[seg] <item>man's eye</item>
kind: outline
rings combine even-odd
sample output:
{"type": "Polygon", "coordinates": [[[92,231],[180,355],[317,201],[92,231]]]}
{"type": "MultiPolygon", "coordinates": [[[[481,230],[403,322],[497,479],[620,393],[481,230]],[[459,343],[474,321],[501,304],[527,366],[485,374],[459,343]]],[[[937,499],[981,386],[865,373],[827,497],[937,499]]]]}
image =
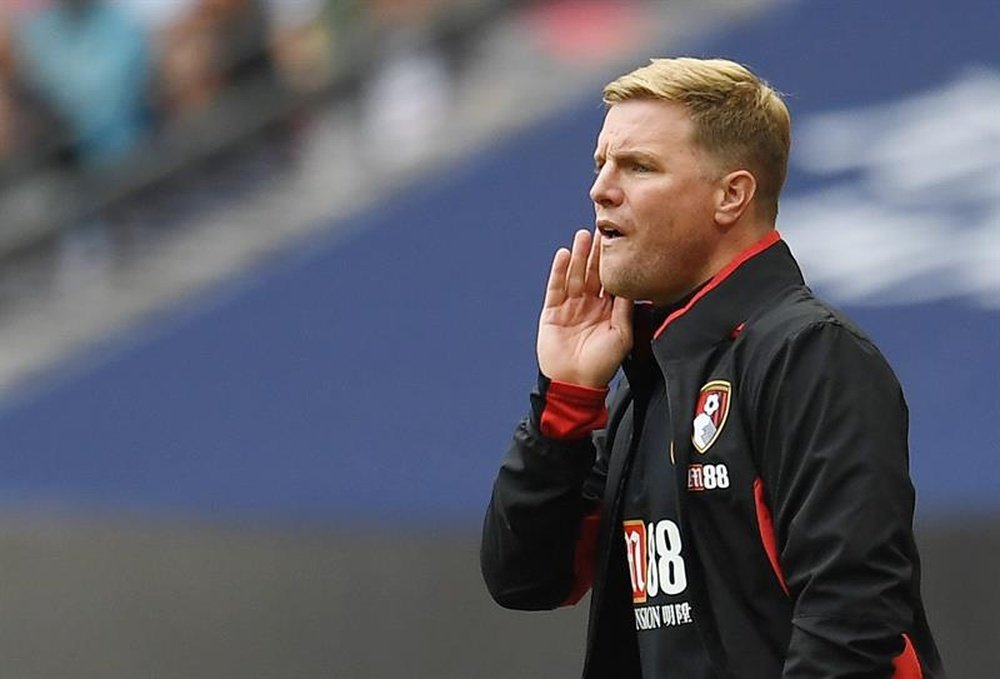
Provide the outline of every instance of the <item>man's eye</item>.
{"type": "Polygon", "coordinates": [[[643,173],[649,172],[653,169],[642,163],[633,163],[633,168],[636,172],[643,173]]]}

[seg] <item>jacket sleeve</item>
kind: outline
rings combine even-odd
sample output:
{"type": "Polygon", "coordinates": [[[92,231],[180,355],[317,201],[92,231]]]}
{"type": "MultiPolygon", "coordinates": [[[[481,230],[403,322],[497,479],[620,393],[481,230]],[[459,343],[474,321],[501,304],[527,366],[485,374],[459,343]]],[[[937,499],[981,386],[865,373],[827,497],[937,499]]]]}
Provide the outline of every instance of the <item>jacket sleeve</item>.
{"type": "Polygon", "coordinates": [[[493,599],[504,607],[529,610],[548,609],[577,602],[590,586],[589,577],[603,485],[603,428],[607,420],[606,391],[555,383],[540,375],[538,390],[532,394],[532,414],[519,424],[496,479],[484,523],[481,550],[481,570],[493,599]]]}
{"type": "Polygon", "coordinates": [[[768,364],[757,403],[757,441],[766,495],[772,509],[781,569],[793,607],[792,631],[784,667],[783,679],[920,677],[913,651],[905,635],[915,620],[910,590],[915,567],[912,531],[914,492],[909,478],[907,442],[908,413],[899,384],[882,356],[869,341],[837,321],[816,324],[785,341],[768,364]]]}

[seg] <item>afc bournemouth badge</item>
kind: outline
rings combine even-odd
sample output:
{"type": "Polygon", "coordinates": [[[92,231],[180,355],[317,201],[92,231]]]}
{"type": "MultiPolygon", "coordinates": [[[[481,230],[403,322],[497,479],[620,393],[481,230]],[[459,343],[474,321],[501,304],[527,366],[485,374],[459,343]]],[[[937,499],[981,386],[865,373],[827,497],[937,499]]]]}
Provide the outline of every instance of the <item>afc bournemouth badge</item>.
{"type": "Polygon", "coordinates": [[[699,453],[705,453],[716,440],[725,425],[729,410],[731,397],[731,386],[729,382],[722,380],[713,380],[704,385],[700,391],[695,411],[692,440],[693,444],[699,453]]]}

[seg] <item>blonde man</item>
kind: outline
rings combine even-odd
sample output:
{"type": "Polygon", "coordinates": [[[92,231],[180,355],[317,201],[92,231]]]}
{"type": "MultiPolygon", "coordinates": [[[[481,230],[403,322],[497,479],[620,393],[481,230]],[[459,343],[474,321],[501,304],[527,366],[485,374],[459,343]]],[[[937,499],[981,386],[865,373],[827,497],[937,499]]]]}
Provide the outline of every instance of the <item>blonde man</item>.
{"type": "Polygon", "coordinates": [[[577,231],[572,244],[554,255],[538,329],[539,382],[529,417],[520,424],[496,480],[484,527],[481,568],[491,593],[502,606],[538,610],[574,603],[592,588],[584,678],[927,678],[944,676],[920,598],[918,558],[912,534],[913,491],[907,469],[907,409],[894,374],[871,342],[843,316],[812,296],[774,224],[790,146],[789,114],[779,95],[746,68],[729,60],[659,59],[612,82],[603,91],[608,110],[595,150],[595,231],[577,231]],[[620,370],[623,376],[608,400],[609,384],[620,370]]]}

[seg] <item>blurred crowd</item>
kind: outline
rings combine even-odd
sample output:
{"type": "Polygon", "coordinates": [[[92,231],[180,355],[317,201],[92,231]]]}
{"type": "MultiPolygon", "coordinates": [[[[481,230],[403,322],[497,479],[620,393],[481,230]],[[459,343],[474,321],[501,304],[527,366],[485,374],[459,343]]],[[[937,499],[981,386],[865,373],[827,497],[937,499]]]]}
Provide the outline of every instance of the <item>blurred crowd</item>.
{"type": "Polygon", "coordinates": [[[111,164],[133,152],[158,131],[197,116],[214,105],[225,92],[245,83],[265,84],[284,94],[320,91],[335,73],[338,58],[348,58],[361,26],[419,23],[463,0],[0,0],[0,178],[41,163],[58,162],[79,169],[111,164]]]}

